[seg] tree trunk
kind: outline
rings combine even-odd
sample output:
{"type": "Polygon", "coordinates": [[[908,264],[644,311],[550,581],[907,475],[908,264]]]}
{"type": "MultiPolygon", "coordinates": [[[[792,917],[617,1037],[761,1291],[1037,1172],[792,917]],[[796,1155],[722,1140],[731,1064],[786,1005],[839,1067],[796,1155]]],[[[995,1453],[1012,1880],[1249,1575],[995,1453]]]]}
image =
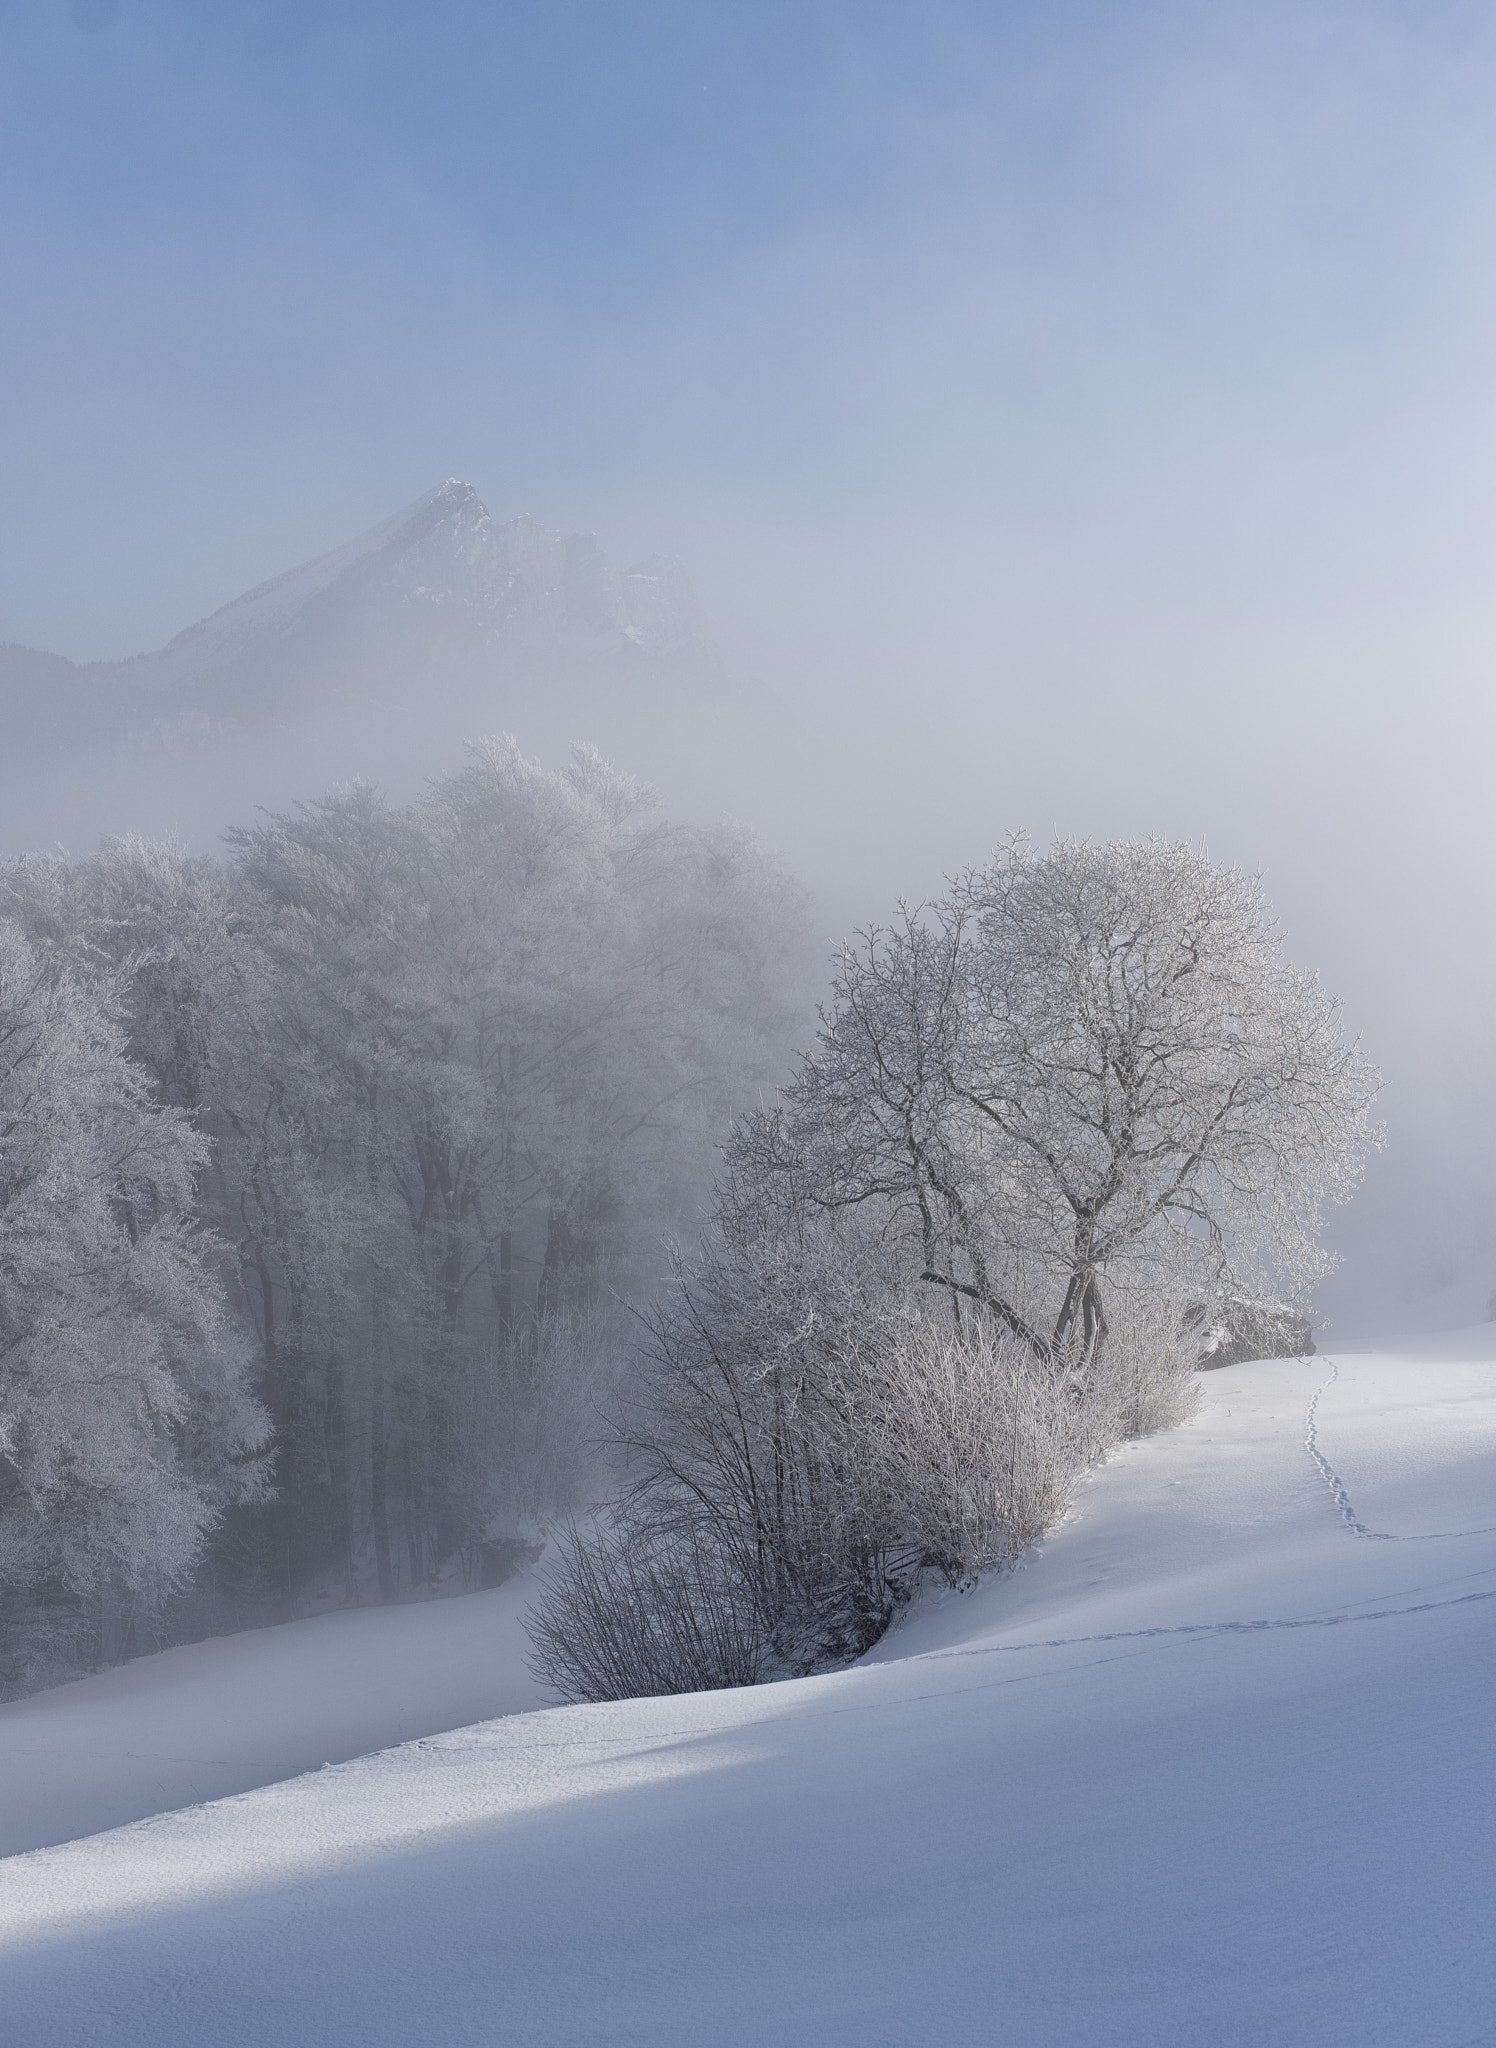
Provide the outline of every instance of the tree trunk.
{"type": "Polygon", "coordinates": [[[387,1486],[388,1448],[383,1401],[377,1397],[371,1410],[371,1511],[377,1575],[381,1598],[387,1601],[393,1598],[394,1589],[389,1528],[387,1486]]]}
{"type": "Polygon", "coordinates": [[[334,1348],[329,1354],[325,1371],[326,1394],[323,1417],[324,1445],[328,1478],[330,1531],[337,1548],[338,1564],[351,1598],[354,1579],[354,1538],[352,1504],[350,1499],[346,1389],[342,1359],[334,1348]]]}
{"type": "Polygon", "coordinates": [[[513,1300],[513,1230],[507,1226],[499,1234],[499,1275],[496,1299],[499,1338],[501,1350],[507,1353],[512,1339],[514,1311],[513,1300]]]}

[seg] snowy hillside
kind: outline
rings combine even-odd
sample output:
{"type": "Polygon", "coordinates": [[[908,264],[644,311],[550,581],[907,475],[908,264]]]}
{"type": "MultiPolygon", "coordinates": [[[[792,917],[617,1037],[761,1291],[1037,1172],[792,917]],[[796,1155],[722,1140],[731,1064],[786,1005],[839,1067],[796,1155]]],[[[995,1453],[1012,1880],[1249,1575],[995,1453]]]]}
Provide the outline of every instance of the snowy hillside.
{"type": "Polygon", "coordinates": [[[1070,1520],[1018,1574],[927,1605],[856,1670],[753,1690],[520,1714],[0,1864],[4,2004],[14,2037],[35,2044],[562,2044],[1172,2044],[1316,2043],[1316,2048],[1473,2044],[1491,2038],[1496,1797],[1489,1762],[1496,1572],[1496,1331],[1485,1329],[1400,1352],[1242,1365],[1208,1376],[1202,1413],[1181,1431],[1132,1445],[1089,1479],[1070,1520]]]}
{"type": "Polygon", "coordinates": [[[526,1571],[491,1592],[396,1607],[353,1609],[175,1648],[0,1707],[0,1857],[66,1840],[185,1805],[256,1787],[406,1740],[544,1703],[528,1670],[523,1611],[537,1589],[526,1571]]]}

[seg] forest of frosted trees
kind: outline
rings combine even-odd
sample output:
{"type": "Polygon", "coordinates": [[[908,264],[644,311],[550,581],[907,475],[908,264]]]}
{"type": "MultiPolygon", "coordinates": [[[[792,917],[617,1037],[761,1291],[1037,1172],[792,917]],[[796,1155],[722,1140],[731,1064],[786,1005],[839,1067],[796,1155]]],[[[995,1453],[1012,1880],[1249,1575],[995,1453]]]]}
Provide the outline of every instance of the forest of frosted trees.
{"type": "Polygon", "coordinates": [[[532,1619],[537,1669],[561,1697],[602,1698],[738,1683],[825,1665],[867,1648],[926,1571],[957,1585],[1019,1553],[1062,1509],[1075,1473],[1109,1444],[1187,1415],[1202,1351],[1234,1333],[1305,1329],[1287,1309],[1323,1270],[1321,1209],[1351,1190],[1369,1145],[1376,1081],[1315,978],[1283,963],[1280,934],[1255,880],[1165,841],[1007,849],[843,949],[816,1035],[810,1022],[806,901],[747,833],[668,824],[642,789],[583,748],[557,773],[494,741],[405,804],[360,785],[234,834],[222,860],[136,840],[0,866],[0,1686],[10,1692],[170,1641],[338,1606],[475,1589],[544,1542],[543,1599],[532,1619]]]}
{"type": "Polygon", "coordinates": [[[557,774],[494,742],[404,806],[359,786],[235,835],[229,859],[190,858],[170,845],[118,842],[89,859],[25,858],[0,867],[0,1679],[9,1690],[170,1639],[340,1604],[483,1583],[485,1561],[580,1499],[626,1298],[648,1297],[664,1264],[663,1239],[698,1227],[730,1116],[780,1079],[804,998],[805,906],[791,881],[743,832],[667,825],[643,790],[583,749],[557,774]]]}

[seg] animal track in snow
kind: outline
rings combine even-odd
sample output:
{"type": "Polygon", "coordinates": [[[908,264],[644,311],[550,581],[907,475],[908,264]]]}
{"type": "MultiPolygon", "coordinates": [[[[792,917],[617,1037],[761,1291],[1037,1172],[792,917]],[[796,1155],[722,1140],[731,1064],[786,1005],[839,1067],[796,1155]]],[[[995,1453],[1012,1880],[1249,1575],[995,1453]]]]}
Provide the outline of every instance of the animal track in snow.
{"type": "Polygon", "coordinates": [[[1496,1526],[1402,1536],[1369,1528],[1357,1516],[1343,1481],[1319,1449],[1317,1438],[1317,1412],[1320,1399],[1338,1379],[1338,1362],[1330,1358],[1330,1375],[1312,1396],[1307,1412],[1305,1447],[1332,1495],[1338,1514],[1350,1533],[1369,1540],[1407,1542],[1454,1539],[1496,1534],[1496,1526]]]}
{"type": "Polygon", "coordinates": [[[1441,1599],[1351,1611],[1338,1611],[1308,1616],[1193,1623],[1097,1633],[1067,1638],[1037,1639],[1007,1644],[992,1644],[922,1653],[928,1661],[1007,1654],[1121,1642],[1215,1635],[1255,1635],[1278,1632],[1328,1628],[1423,1614],[1496,1599],[1496,1588],[1487,1588],[1441,1599]]]}

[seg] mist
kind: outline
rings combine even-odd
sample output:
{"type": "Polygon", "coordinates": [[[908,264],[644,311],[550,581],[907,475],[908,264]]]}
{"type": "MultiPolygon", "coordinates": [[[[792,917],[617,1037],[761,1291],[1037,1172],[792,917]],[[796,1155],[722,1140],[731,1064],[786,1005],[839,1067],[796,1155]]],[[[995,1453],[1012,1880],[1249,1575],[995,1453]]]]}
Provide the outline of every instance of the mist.
{"type": "MultiPolygon", "coordinates": [[[[256,584],[343,543],[450,474],[473,482],[494,515],[595,535],[618,565],[660,552],[684,564],[722,668],[707,705],[596,692],[580,711],[538,678],[497,708],[523,748],[556,765],[570,739],[594,740],[684,818],[733,813],[782,850],[813,894],[825,947],[1024,830],[1035,838],[1165,834],[1264,875],[1296,962],[1317,970],[1386,1077],[1387,1147],[1330,1231],[1345,1261],[1315,1301],[1337,1333],[1482,1318],[1496,1277],[1496,1174],[1489,1165],[1492,855],[1484,792],[1491,720],[1492,26],[1471,6],[977,9],[762,8],[737,18],[672,7],[559,9],[542,24],[461,4],[438,9],[419,36],[400,8],[260,9],[250,22],[80,1],[10,25],[4,91],[7,448],[0,491],[0,640],[87,662],[152,650],[256,584]]],[[[309,743],[269,731],[229,761],[110,753],[52,778],[7,774],[4,852],[138,829],[211,849],[227,825],[365,773],[406,795],[491,723],[476,701],[424,723],[414,702],[383,726],[330,713],[309,743]]]]}

